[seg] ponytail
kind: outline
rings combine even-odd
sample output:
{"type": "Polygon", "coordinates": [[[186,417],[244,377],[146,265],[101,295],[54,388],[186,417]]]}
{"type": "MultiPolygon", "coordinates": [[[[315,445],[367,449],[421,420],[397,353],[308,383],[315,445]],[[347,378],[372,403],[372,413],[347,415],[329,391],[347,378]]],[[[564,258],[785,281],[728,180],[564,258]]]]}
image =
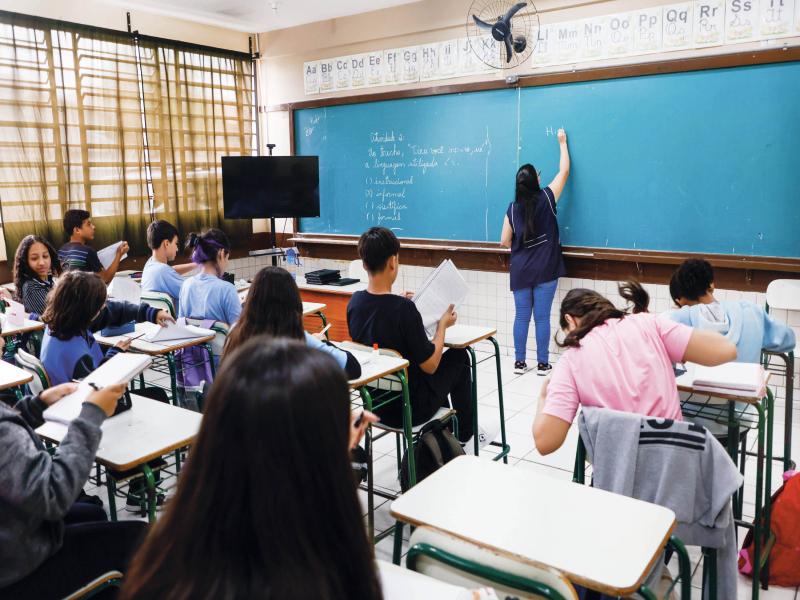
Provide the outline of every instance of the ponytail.
{"type": "Polygon", "coordinates": [[[227,253],[230,253],[231,245],[228,237],[224,232],[216,228],[212,228],[200,234],[194,233],[190,233],[186,243],[186,247],[192,250],[191,261],[199,265],[209,262],[216,264],[219,250],[223,250],[227,253]]]}
{"type": "Polygon", "coordinates": [[[524,225],[523,240],[534,237],[535,228],[534,215],[536,206],[537,194],[541,190],[538,175],[534,167],[530,164],[526,164],[519,168],[516,176],[515,193],[515,202],[522,205],[524,218],[524,225]]]}
{"type": "MultiPolygon", "coordinates": [[[[630,313],[617,308],[605,297],[593,290],[580,288],[569,291],[560,305],[560,325],[562,329],[566,329],[568,325],[566,314],[580,319],[580,324],[566,335],[563,341],[556,340],[557,345],[563,348],[580,347],[580,342],[592,329],[603,324],[609,319],[621,319],[630,313]]],[[[631,313],[635,314],[647,311],[649,303],[649,295],[637,281],[628,281],[619,285],[618,289],[621,296],[633,305],[631,313]]]]}

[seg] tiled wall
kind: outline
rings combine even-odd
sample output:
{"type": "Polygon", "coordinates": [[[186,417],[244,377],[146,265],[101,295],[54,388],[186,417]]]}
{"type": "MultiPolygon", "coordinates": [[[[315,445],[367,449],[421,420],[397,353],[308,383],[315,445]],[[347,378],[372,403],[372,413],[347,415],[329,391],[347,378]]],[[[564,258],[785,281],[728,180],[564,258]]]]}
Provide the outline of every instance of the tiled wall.
{"type": "MultiPolygon", "coordinates": [[[[474,271],[461,271],[472,291],[459,311],[459,323],[489,326],[497,329],[497,339],[510,361],[513,356],[512,326],[515,312],[512,295],[509,290],[509,273],[474,271]]],[[[618,282],[570,278],[560,278],[557,292],[551,311],[551,339],[550,343],[551,361],[556,362],[560,350],[552,340],[558,326],[558,309],[564,296],[570,289],[581,287],[593,289],[603,294],[617,306],[623,307],[624,303],[617,291],[618,282]]],[[[417,289],[433,268],[401,265],[399,277],[395,285],[395,292],[417,289]]],[[[272,263],[269,257],[234,259],[229,270],[235,272],[237,278],[251,279],[259,269],[272,263]]],[[[650,311],[660,313],[672,307],[667,285],[644,284],[651,298],[650,311]]],[[[299,274],[322,268],[340,269],[345,276],[349,266],[349,261],[305,258],[297,270],[299,274]]],[[[732,290],[717,290],[715,294],[719,300],[745,300],[764,306],[765,294],[732,290]]],[[[777,319],[790,325],[800,340],[800,311],[772,310],[771,314],[777,319]]],[[[535,362],[535,331],[531,323],[528,340],[528,363],[535,362]]],[[[800,359],[795,363],[795,398],[800,399],[800,359]]],[[[777,399],[784,398],[783,380],[773,376],[771,383],[776,389],[777,399]]]]}

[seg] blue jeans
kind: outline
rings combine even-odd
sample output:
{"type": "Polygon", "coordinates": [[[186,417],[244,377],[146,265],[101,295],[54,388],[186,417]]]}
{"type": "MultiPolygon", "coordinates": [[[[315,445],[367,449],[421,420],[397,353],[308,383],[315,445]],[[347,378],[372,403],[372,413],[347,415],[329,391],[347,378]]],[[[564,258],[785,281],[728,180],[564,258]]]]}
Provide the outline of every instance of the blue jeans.
{"type": "Polygon", "coordinates": [[[513,334],[515,350],[515,361],[526,362],[526,346],[532,313],[535,321],[535,329],[537,356],[537,363],[549,363],[550,314],[558,280],[556,279],[528,288],[513,291],[516,312],[513,328],[513,334]]]}

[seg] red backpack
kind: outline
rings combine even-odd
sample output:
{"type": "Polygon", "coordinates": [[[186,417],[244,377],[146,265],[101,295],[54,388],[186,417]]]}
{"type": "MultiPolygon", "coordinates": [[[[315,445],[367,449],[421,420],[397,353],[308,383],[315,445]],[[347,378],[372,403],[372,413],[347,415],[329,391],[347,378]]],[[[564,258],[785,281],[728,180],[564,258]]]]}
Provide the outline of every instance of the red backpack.
{"type": "MultiPolygon", "coordinates": [[[[784,475],[784,485],[772,496],[771,533],[776,539],[769,556],[769,583],[780,586],[795,587],[800,585],[800,471],[787,471],[784,475]]],[[[742,549],[739,553],[739,572],[752,577],[754,542],[751,529],[745,538],[742,549]]]]}

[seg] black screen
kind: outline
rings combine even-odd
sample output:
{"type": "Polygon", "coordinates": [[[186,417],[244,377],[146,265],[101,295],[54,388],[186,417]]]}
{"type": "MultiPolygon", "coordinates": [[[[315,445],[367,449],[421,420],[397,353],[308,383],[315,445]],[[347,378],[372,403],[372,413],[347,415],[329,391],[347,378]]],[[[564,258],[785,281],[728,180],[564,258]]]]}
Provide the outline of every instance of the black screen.
{"type": "Polygon", "coordinates": [[[224,211],[224,216],[229,219],[278,217],[282,218],[305,217],[319,217],[319,177],[318,156],[288,157],[231,157],[222,157],[222,176],[224,211]]]}

